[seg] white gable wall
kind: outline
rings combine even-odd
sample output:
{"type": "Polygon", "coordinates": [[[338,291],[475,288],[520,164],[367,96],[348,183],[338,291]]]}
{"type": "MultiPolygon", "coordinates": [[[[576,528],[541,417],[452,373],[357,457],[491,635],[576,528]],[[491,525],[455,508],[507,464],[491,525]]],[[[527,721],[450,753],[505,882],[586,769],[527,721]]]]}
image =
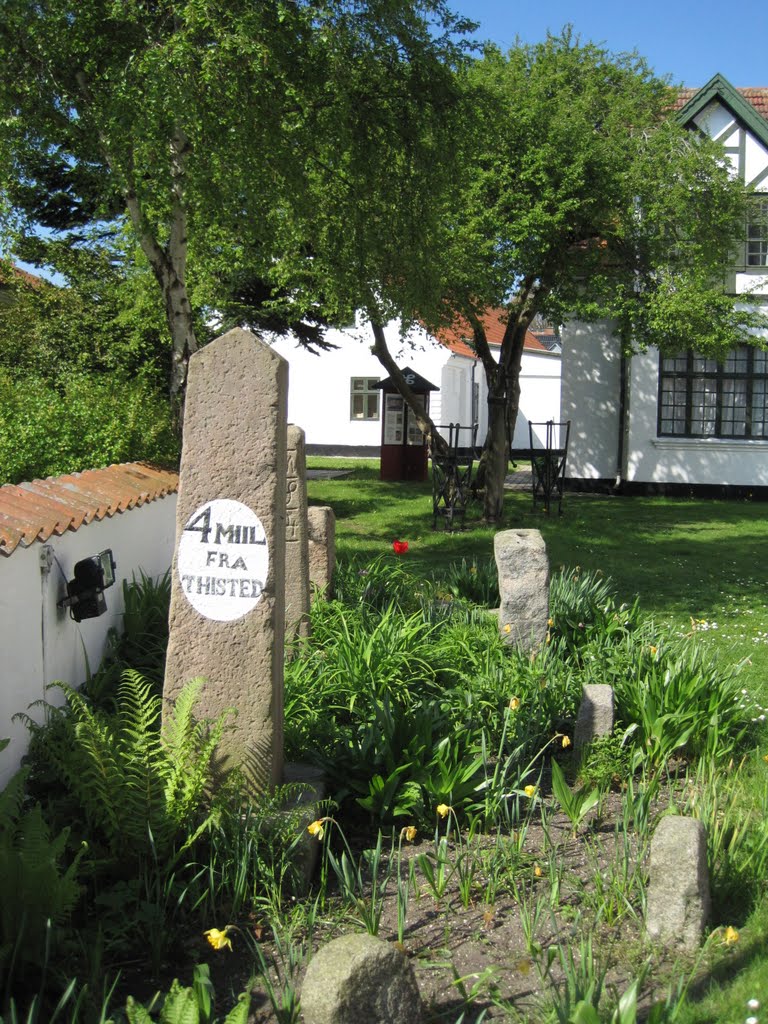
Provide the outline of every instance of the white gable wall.
{"type": "Polygon", "coordinates": [[[565,325],[561,333],[563,344],[560,419],[571,421],[571,426],[566,472],[567,477],[589,480],[613,480],[617,474],[621,361],[618,341],[613,333],[613,325],[605,320],[587,324],[574,321],[565,325]]]}

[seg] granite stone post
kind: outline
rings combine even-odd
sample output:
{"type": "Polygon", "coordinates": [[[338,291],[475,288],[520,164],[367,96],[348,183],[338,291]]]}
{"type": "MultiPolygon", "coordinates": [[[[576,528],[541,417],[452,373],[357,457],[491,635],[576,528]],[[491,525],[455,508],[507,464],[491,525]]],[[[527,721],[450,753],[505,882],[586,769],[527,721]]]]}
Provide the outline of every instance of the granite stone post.
{"type": "Polygon", "coordinates": [[[580,753],[591,742],[598,737],[611,735],[614,725],[614,697],[612,687],[607,684],[584,684],[582,698],[577,715],[574,733],[574,751],[580,753]]]}
{"type": "Polygon", "coordinates": [[[348,934],[335,939],[319,949],[310,962],[306,972],[301,992],[301,1006],[305,1024],[414,1024],[418,1024],[423,1018],[423,1006],[412,966],[406,955],[393,944],[367,934],[348,934]]]}
{"type": "Polygon", "coordinates": [[[330,593],[335,565],[335,515],[331,506],[310,506],[308,511],[309,555],[309,569],[311,586],[317,592],[326,596],[330,593]]]}
{"type": "Polygon", "coordinates": [[[501,603],[499,611],[499,626],[503,639],[528,651],[538,649],[544,642],[547,629],[549,601],[549,564],[544,540],[539,530],[520,530],[499,531],[494,538],[494,553],[497,566],[501,603]]]}
{"type": "Polygon", "coordinates": [[[254,790],[281,782],[283,755],[282,725],[285,611],[286,438],[288,363],[269,346],[245,330],[233,329],[190,357],[177,514],[177,539],[173,565],[169,641],[163,697],[173,700],[188,680],[199,675],[205,679],[197,716],[215,717],[231,707],[238,709],[233,730],[226,732],[220,748],[227,759],[242,764],[254,790]]]}
{"type": "Polygon", "coordinates": [[[647,894],[646,929],[650,937],[670,946],[694,950],[700,945],[704,929],[709,919],[711,903],[707,857],[706,829],[701,821],[677,815],[669,815],[661,819],[651,840],[648,890],[647,894]]]}
{"type": "Polygon", "coordinates": [[[305,438],[304,429],[289,423],[287,433],[286,525],[286,591],[285,602],[286,640],[289,644],[297,636],[307,636],[309,631],[310,587],[306,472],[305,438]]]}

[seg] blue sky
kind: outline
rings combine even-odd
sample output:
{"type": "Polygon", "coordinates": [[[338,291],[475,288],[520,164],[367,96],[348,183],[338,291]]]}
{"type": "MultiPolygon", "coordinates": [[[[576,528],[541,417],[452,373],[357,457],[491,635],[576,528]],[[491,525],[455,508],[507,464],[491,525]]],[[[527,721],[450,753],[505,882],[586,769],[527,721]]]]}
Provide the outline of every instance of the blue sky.
{"type": "Polygon", "coordinates": [[[598,43],[615,52],[637,50],[659,75],[670,75],[674,83],[695,87],[703,84],[719,71],[735,86],[768,86],[768,0],[744,0],[728,3],[706,0],[696,3],[673,0],[581,0],[577,3],[558,0],[447,0],[451,9],[481,23],[477,38],[491,40],[504,49],[511,48],[517,35],[525,43],[535,43],[545,38],[548,29],[557,34],[569,22],[583,40],[598,43]]]}

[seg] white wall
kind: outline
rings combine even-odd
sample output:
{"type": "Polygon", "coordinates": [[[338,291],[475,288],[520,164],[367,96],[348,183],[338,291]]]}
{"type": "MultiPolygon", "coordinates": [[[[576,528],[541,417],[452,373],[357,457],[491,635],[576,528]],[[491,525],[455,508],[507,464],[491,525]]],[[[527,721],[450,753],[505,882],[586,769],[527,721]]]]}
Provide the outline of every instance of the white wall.
{"type": "MultiPolygon", "coordinates": [[[[158,579],[171,565],[175,540],[176,497],[175,493],[81,527],[76,531],[50,537],[48,543],[56,557],[48,574],[41,573],[41,556],[45,546],[37,541],[27,548],[18,547],[8,556],[0,557],[0,644],[3,654],[0,691],[0,737],[10,737],[11,743],[0,755],[0,788],[16,770],[26,749],[28,733],[23,724],[11,721],[14,714],[27,711],[29,704],[38,700],[61,701],[58,692],[45,690],[48,683],[61,680],[77,687],[87,676],[86,664],[94,671],[99,665],[110,626],[121,629],[123,612],[122,581],[144,573],[158,579]],[[111,547],[116,564],[116,583],[104,593],[108,610],[103,616],[77,623],[72,620],[67,609],[57,609],[57,602],[66,595],[65,581],[71,579],[75,562],[111,547]]],[[[29,711],[36,720],[42,721],[42,709],[29,711]]]]}
{"type": "Polygon", "coordinates": [[[563,346],[561,396],[561,420],[572,420],[566,471],[566,477],[591,480],[616,478],[617,465],[621,360],[619,345],[612,332],[612,324],[606,321],[592,323],[570,322],[561,331],[563,346]]]}
{"type": "MultiPolygon", "coordinates": [[[[379,446],[381,442],[381,422],[350,419],[350,381],[352,377],[373,377],[381,379],[388,376],[371,350],[374,340],[369,326],[345,331],[329,330],[325,338],[338,348],[314,355],[290,337],[266,338],[289,363],[288,420],[304,428],[307,445],[379,446]]],[[[400,341],[397,323],[390,323],[385,329],[389,348],[399,367],[410,366],[437,387],[441,387],[441,373],[448,354],[445,348],[421,331],[412,332],[407,342],[400,341]]],[[[430,398],[430,412],[435,422],[443,422],[439,392],[432,392],[430,398]]]]}
{"type": "MultiPolygon", "coordinates": [[[[267,339],[289,363],[289,387],[288,420],[304,428],[308,445],[378,446],[381,441],[381,421],[350,420],[350,378],[367,376],[381,379],[387,375],[371,350],[373,339],[370,327],[345,331],[330,330],[326,338],[338,348],[315,356],[290,338],[267,339]]],[[[456,423],[470,425],[472,417],[472,380],[480,384],[478,444],[483,442],[487,428],[487,389],[481,361],[455,354],[422,331],[413,331],[406,342],[400,339],[397,322],[392,322],[385,329],[389,348],[400,367],[409,366],[441,390],[430,393],[430,415],[437,425],[456,423]]],[[[528,421],[541,422],[560,419],[560,353],[525,351],[521,366],[521,401],[514,442],[516,447],[529,447],[528,421]]],[[[460,444],[470,444],[470,434],[462,434],[460,444]]]]}
{"type": "Polygon", "coordinates": [[[627,451],[626,480],[639,483],[660,482],[678,484],[768,486],[768,440],[737,440],[710,438],[689,438],[657,437],[658,372],[659,362],[658,350],[650,349],[645,353],[633,357],[631,365],[630,402],[631,413],[627,451]]]}

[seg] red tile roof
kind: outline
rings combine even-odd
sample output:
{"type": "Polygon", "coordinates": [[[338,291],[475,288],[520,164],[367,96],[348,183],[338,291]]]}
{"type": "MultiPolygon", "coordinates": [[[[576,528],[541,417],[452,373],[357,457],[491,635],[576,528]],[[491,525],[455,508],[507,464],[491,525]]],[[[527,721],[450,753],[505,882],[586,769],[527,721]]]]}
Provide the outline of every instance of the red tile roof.
{"type": "MultiPolygon", "coordinates": [[[[450,328],[445,328],[437,334],[437,339],[453,353],[470,358],[477,358],[477,354],[471,346],[471,342],[473,335],[472,329],[468,322],[458,318],[450,328]]],[[[489,310],[481,318],[489,345],[497,347],[501,346],[508,313],[504,310],[489,310]]],[[[536,338],[530,330],[526,334],[524,350],[547,352],[548,348],[536,338]]]]}
{"type": "Polygon", "coordinates": [[[8,276],[0,267],[0,285],[8,285],[15,283],[13,279],[17,279],[22,283],[32,287],[37,288],[46,283],[43,278],[34,275],[16,266],[10,266],[10,280],[8,280],[8,276]]]}
{"type": "Polygon", "coordinates": [[[142,463],[124,463],[105,468],[13,485],[7,484],[0,487],[0,554],[8,556],[19,546],[28,547],[36,540],[44,542],[52,535],[62,535],[94,520],[100,520],[178,491],[178,473],[157,469],[142,463]]]}
{"type": "MultiPolygon", "coordinates": [[[[768,120],[768,87],[743,87],[736,89],[756,110],[762,117],[768,120]]],[[[673,105],[674,109],[680,109],[701,90],[695,88],[681,88],[678,93],[673,105]]]]}

